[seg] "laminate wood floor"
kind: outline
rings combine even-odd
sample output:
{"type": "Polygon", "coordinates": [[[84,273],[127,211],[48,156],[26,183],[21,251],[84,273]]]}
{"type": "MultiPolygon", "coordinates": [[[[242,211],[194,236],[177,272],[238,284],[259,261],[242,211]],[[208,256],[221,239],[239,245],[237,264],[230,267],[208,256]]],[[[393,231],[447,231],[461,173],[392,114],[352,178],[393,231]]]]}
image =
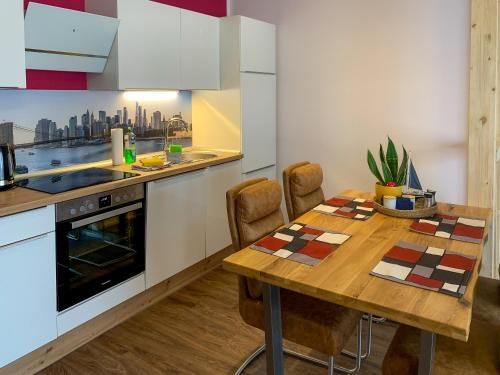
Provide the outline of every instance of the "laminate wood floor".
{"type": "MultiPolygon", "coordinates": [[[[39,373],[43,375],[124,374],[232,374],[247,356],[263,342],[263,332],[246,325],[241,319],[238,312],[237,276],[219,268],[100,336],[39,373]]],[[[366,375],[379,374],[384,355],[397,326],[391,323],[374,324],[373,354],[364,363],[360,374],[366,375]]],[[[285,374],[313,375],[325,374],[327,369],[285,356],[285,374]]],[[[244,374],[250,375],[265,374],[265,355],[261,355],[244,374]]],[[[287,346],[293,349],[322,358],[322,355],[294,344],[285,342],[287,346]]],[[[348,365],[352,362],[348,359],[343,359],[338,362],[348,365]]],[[[352,337],[350,347],[355,342],[352,337]]]]}

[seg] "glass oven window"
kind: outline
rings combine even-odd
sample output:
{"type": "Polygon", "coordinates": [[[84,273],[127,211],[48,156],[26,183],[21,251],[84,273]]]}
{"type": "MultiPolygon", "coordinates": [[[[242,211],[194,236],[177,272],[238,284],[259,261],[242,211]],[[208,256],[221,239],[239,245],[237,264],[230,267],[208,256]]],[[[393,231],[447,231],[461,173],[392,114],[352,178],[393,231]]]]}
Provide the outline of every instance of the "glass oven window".
{"type": "Polygon", "coordinates": [[[105,214],[96,216],[96,222],[91,218],[64,224],[65,228],[58,233],[58,303],[59,311],[94,295],[135,275],[141,273],[144,269],[144,216],[143,209],[141,208],[111,216],[105,214]],[[100,220],[99,216],[106,216],[100,220]]]}

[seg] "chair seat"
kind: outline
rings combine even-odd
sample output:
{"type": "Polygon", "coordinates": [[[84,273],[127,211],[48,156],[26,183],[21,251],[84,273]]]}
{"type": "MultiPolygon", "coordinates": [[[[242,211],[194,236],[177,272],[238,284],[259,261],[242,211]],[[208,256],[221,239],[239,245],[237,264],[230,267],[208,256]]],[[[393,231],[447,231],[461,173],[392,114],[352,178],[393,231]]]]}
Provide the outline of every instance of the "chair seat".
{"type": "Polygon", "coordinates": [[[484,321],[497,327],[500,327],[500,282],[499,280],[482,277],[479,277],[476,287],[472,315],[473,319],[484,321]]]}
{"type": "MultiPolygon", "coordinates": [[[[437,336],[436,351],[433,375],[461,374],[474,375],[500,375],[500,363],[498,350],[499,338],[499,330],[484,322],[472,320],[469,339],[467,343],[441,336],[437,336]]],[[[420,331],[415,328],[401,325],[397,331],[384,359],[382,370],[384,375],[418,374],[418,359],[420,348],[420,331]]]]}
{"type": "MultiPolygon", "coordinates": [[[[284,289],[281,289],[281,296],[282,324],[284,338],[291,341],[329,355],[339,355],[353,333],[357,324],[362,317],[362,313],[357,311],[284,289]]],[[[239,306],[241,316],[246,323],[260,329],[264,330],[264,311],[262,299],[241,298],[239,306]]]]}

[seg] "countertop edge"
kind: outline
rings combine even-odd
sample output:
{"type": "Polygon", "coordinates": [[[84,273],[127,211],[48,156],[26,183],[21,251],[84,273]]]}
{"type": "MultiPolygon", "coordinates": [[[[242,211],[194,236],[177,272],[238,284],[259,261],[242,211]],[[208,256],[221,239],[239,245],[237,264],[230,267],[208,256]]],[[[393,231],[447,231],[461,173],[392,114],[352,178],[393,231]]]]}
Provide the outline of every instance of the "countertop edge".
{"type": "Polygon", "coordinates": [[[20,187],[5,191],[0,193],[0,218],[62,202],[94,194],[141,183],[145,183],[199,170],[209,167],[223,164],[242,159],[243,154],[237,153],[224,152],[221,156],[201,162],[168,168],[160,171],[146,172],[131,170],[129,166],[110,167],[107,169],[118,170],[126,170],[140,175],[138,176],[123,180],[106,183],[69,191],[57,194],[49,194],[35,191],[20,187]],[[20,199],[19,194],[23,195],[20,199]],[[15,201],[12,203],[5,203],[15,201]]]}

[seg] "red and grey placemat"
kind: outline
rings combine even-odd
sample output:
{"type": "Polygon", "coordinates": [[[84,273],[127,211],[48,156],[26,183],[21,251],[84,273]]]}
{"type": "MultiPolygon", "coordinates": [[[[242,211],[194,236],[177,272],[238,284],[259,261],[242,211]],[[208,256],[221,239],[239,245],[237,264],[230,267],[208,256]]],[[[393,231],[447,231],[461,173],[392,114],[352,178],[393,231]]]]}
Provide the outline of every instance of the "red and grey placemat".
{"type": "Polygon", "coordinates": [[[484,231],[486,223],[485,220],[441,214],[435,214],[433,217],[429,218],[415,220],[410,227],[410,229],[417,232],[434,236],[444,238],[480,244],[484,236],[484,231]]]}
{"type": "Polygon", "coordinates": [[[351,237],[349,234],[329,231],[320,228],[298,223],[293,223],[274,232],[260,240],[250,246],[250,248],[257,250],[283,258],[310,265],[315,265],[319,263],[330,254],[351,237]]]}
{"type": "Polygon", "coordinates": [[[357,220],[367,220],[375,213],[373,201],[360,198],[356,198],[340,196],[336,196],[315,207],[313,211],[319,212],[324,214],[349,218],[357,220]]]}
{"type": "Polygon", "coordinates": [[[444,249],[419,245],[402,241],[400,241],[388,251],[372,271],[371,274],[382,278],[458,297],[462,297],[465,291],[476,262],[475,257],[455,253],[444,249]]]}

